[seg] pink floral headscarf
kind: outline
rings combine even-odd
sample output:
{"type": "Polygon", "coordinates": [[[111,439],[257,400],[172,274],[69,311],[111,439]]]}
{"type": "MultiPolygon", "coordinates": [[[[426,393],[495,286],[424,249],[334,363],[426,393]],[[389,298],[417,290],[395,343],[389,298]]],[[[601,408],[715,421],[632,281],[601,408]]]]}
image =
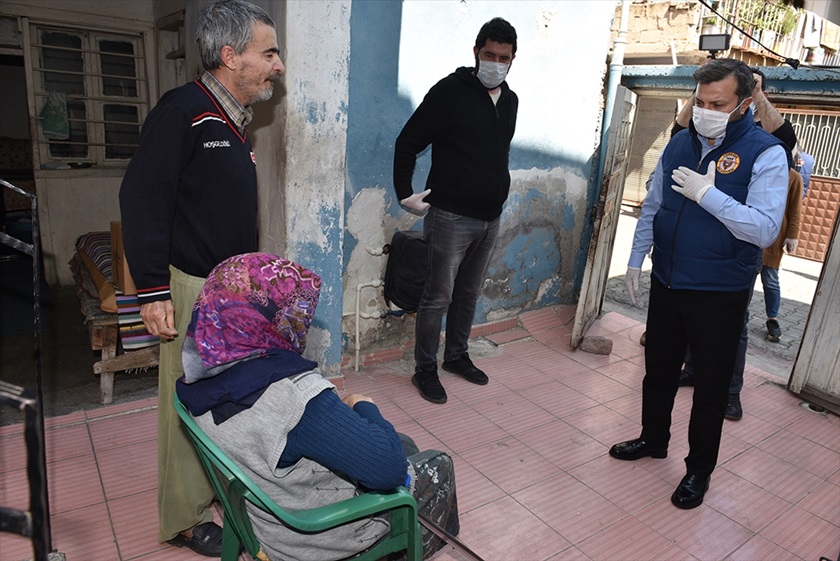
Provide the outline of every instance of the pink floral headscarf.
{"type": "MultiPolygon", "coordinates": [[[[318,302],[321,280],[318,275],[295,263],[268,253],[250,253],[235,256],[223,261],[211,271],[194,306],[192,319],[186,337],[193,338],[205,373],[194,378],[217,374],[228,366],[243,360],[265,356],[272,350],[280,349],[302,353],[306,345],[306,336],[318,302]]],[[[186,371],[188,381],[192,376],[186,371]]]]}

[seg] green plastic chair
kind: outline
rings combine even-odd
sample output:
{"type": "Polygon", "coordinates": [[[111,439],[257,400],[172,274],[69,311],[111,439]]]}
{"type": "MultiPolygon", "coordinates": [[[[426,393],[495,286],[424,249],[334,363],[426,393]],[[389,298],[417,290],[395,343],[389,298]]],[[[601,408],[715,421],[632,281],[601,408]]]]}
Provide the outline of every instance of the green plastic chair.
{"type": "Polygon", "coordinates": [[[213,443],[196,423],[175,393],[174,407],[184,424],[224,510],[222,561],[236,561],[242,546],[255,559],[268,560],[254,533],[245,505],[246,500],[274,517],[281,523],[300,532],[321,532],[343,524],[390,510],[390,532],[372,547],[350,558],[354,561],[376,561],[392,553],[406,550],[406,561],[422,561],[422,542],[416,502],[412,495],[403,487],[384,493],[370,492],[330,505],[308,510],[286,511],[270,498],[232,461],[213,443]]]}

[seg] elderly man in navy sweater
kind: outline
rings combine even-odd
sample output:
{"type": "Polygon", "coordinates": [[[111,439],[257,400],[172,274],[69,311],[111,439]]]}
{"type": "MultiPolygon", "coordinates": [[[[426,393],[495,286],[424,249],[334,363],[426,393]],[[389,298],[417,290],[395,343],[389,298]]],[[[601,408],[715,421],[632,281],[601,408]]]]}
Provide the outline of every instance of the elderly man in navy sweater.
{"type": "Polygon", "coordinates": [[[190,319],[191,309],[208,273],[216,264],[233,255],[257,251],[257,198],[256,163],[247,128],[253,114],[250,104],[271,98],[274,82],[283,73],[274,21],[263,9],[241,0],[220,0],[204,9],[196,27],[197,42],[205,71],[199,79],[166,93],[144,121],[138,148],[127,169],[119,194],[126,256],[138,293],[142,319],[149,332],[162,338],[158,399],[158,490],[159,540],[212,557],[221,557],[222,534],[209,507],[215,494],[172,406],[175,382],[183,373],[181,358],[182,338],[190,319]]]}
{"type": "Polygon", "coordinates": [[[717,461],[729,387],[751,284],[755,278],[755,266],[760,250],[772,244],[779,231],[787,193],[788,175],[787,155],[779,140],[755,126],[750,106],[754,81],[750,68],[740,61],[719,58],[699,67],[694,74],[697,85],[691,125],[673,137],[660,157],[638,222],[625,281],[634,302],[644,256],[653,248],[653,266],[646,336],[641,437],[614,445],[608,453],[619,460],[636,460],[643,457],[666,458],[670,437],[671,413],[687,346],[691,347],[696,377],[688,435],[690,452],[685,459],[686,474],[670,498],[673,504],[686,510],[701,505],[717,461]]]}

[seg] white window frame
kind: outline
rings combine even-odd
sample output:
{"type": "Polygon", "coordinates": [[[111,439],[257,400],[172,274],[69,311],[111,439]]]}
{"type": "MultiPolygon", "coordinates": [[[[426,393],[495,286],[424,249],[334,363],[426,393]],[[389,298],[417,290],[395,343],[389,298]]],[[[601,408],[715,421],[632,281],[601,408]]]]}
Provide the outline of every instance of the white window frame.
{"type": "MultiPolygon", "coordinates": [[[[48,162],[62,164],[78,162],[82,165],[95,164],[98,168],[107,167],[125,168],[132,155],[108,157],[108,144],[106,140],[106,126],[118,122],[114,121],[106,123],[104,115],[105,105],[135,106],[137,110],[137,133],[149,109],[149,84],[147,74],[145,35],[140,32],[116,32],[82,26],[40,22],[30,20],[25,48],[30,54],[32,75],[31,102],[35,112],[38,146],[33,155],[36,160],[35,165],[43,169],[51,167],[48,162]],[[41,47],[52,48],[56,47],[41,44],[41,30],[48,30],[80,37],[84,94],[66,94],[68,102],[82,102],[85,106],[85,118],[75,123],[83,122],[87,137],[87,156],[53,154],[50,144],[63,142],[45,137],[37,117],[50,95],[44,84],[44,73],[56,70],[42,68],[41,47]],[[103,76],[99,46],[102,39],[132,43],[135,76],[103,76]],[[136,95],[130,96],[104,94],[104,80],[109,77],[125,80],[134,80],[136,95]]],[[[134,153],[129,146],[128,151],[134,153]]]]}

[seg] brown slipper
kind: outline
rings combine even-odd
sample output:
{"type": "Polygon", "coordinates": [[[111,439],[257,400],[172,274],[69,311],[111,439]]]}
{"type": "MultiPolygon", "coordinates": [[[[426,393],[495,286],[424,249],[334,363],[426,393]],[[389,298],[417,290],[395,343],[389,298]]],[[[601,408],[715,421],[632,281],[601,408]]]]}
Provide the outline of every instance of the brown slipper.
{"type": "Polygon", "coordinates": [[[177,547],[186,547],[201,555],[209,557],[221,557],[222,551],[222,528],[213,522],[210,522],[197,525],[194,529],[192,537],[187,537],[183,534],[179,534],[166,542],[177,547]]]}

